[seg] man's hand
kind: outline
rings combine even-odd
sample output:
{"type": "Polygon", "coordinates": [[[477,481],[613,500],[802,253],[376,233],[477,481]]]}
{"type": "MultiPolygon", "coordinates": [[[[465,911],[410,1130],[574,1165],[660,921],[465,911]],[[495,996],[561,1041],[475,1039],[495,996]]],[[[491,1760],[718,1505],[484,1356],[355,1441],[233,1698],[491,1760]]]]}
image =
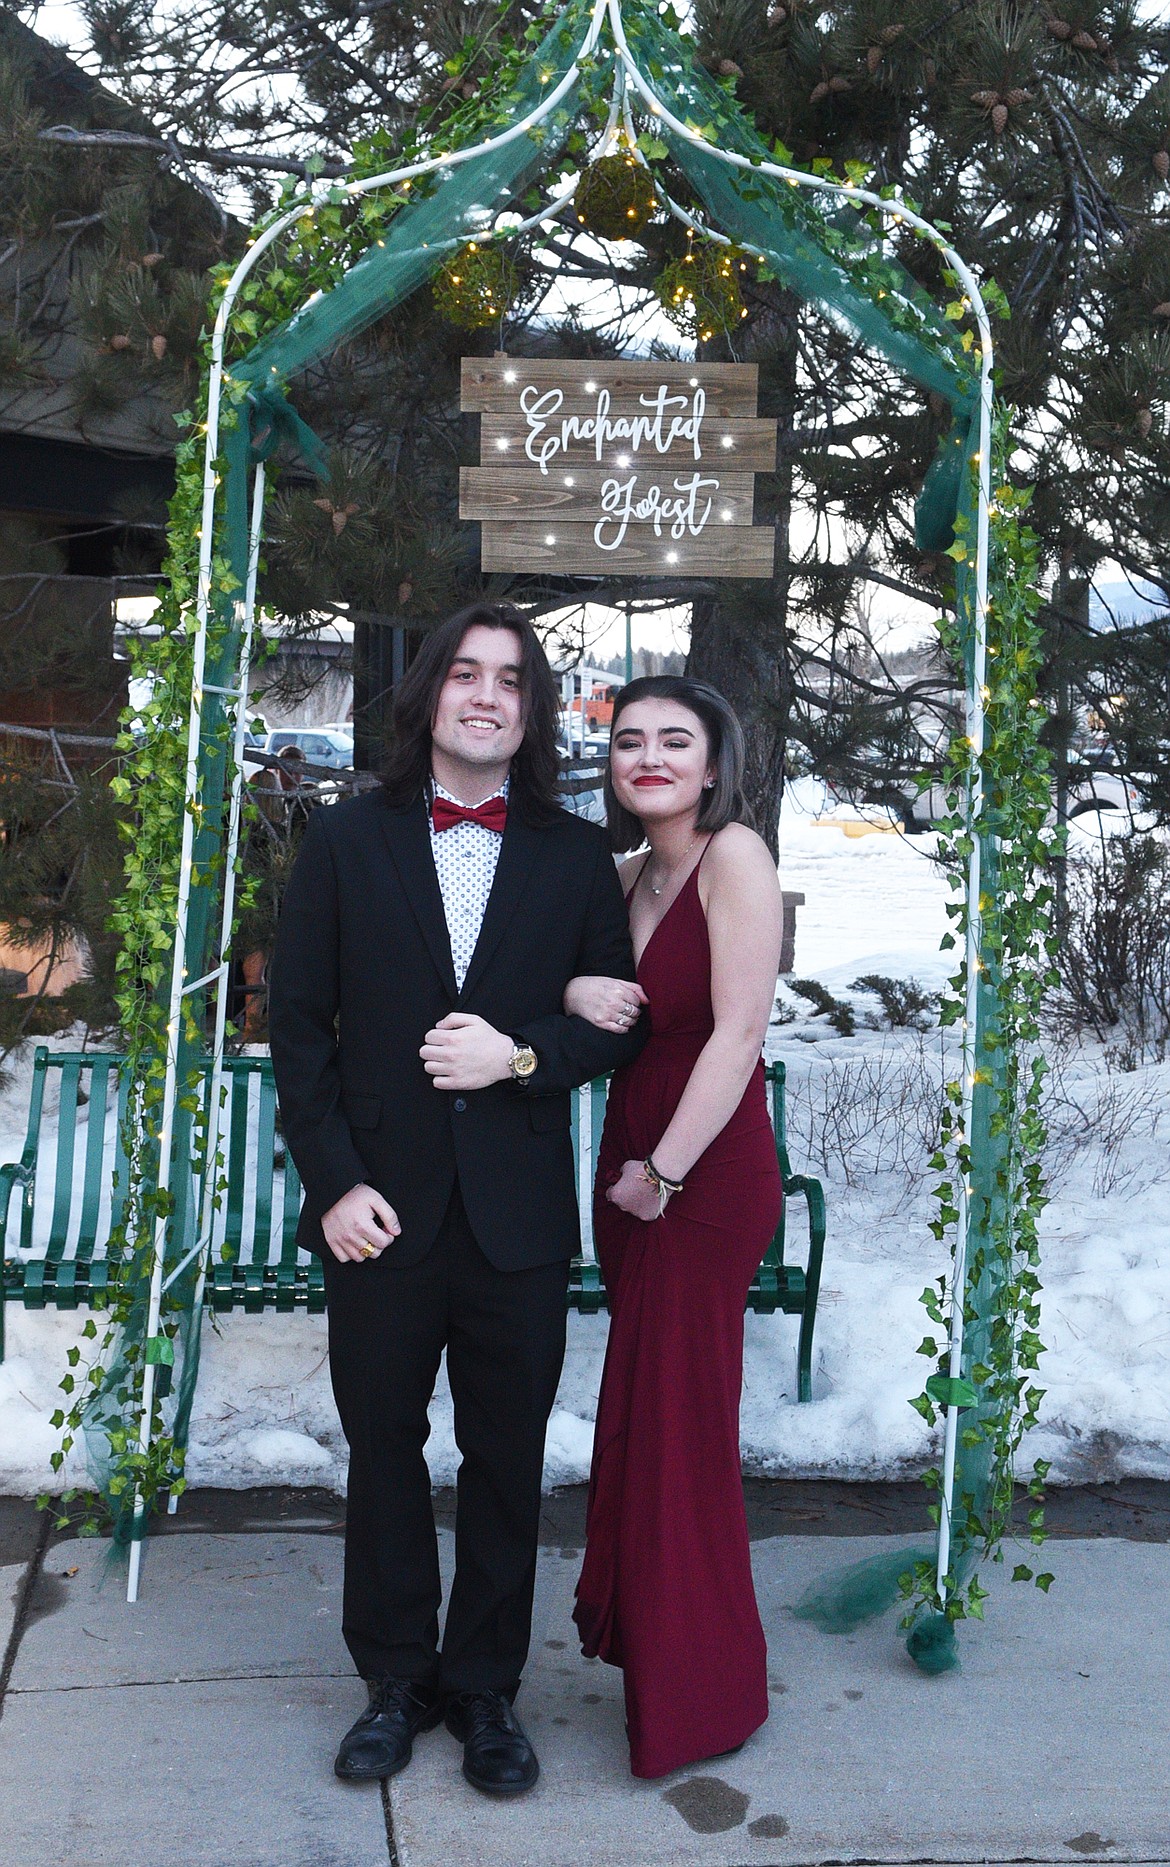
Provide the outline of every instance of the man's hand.
{"type": "Polygon", "coordinates": [[[359,1183],[327,1211],[320,1222],[329,1248],[339,1263],[360,1262],[377,1258],[391,1238],[399,1236],[401,1229],[396,1213],[386,1200],[372,1187],[359,1183]]]}
{"type": "Polygon", "coordinates": [[[513,1039],[497,1031],[483,1019],[471,1014],[452,1012],[442,1019],[437,1026],[428,1032],[420,1053],[425,1068],[437,1088],[447,1091],[475,1090],[509,1078],[513,1039]]]}

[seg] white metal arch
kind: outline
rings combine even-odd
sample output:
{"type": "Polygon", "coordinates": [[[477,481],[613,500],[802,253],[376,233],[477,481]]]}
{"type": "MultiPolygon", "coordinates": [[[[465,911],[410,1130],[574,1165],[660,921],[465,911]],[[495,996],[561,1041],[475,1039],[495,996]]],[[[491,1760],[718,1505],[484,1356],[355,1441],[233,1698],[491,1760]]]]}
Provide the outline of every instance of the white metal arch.
{"type": "MultiPolygon", "coordinates": [[[[611,138],[627,76],[649,111],[676,135],[725,163],[875,210],[893,223],[909,225],[933,244],[962,283],[979,331],[980,365],[973,670],[965,704],[973,776],[967,803],[970,824],[984,812],[981,761],[985,730],[993,346],[989,318],[976,278],[939,229],[900,200],[767,161],[757,162],[713,144],[675,116],[640,72],[626,39],[619,0],[594,0],[588,29],[574,63],[535,109],[509,129],[473,145],[347,183],[317,182],[253,241],[226,286],[214,323],[205,436],[203,495],[176,924],[166,1023],[167,1051],[159,1137],[159,1186],[169,1191],[178,1080],[178,1042],[183,997],[215,981],[219,984],[212,1059],[211,1116],[199,1233],[194,1249],[164,1278],[166,1218],[155,1221],[146,1334],[158,1333],[162,1296],[197,1252],[205,1256],[210,1232],[213,1165],[220,1138],[220,1093],[226,1024],[226,980],[234,904],[234,877],[241,811],[243,750],[265,483],[263,464],[255,470],[246,583],[236,611],[242,642],[239,685],[223,698],[235,710],[234,757],[225,852],[224,888],[217,965],[206,977],[187,983],[187,948],[211,579],[226,334],[239,292],[258,261],[291,225],[337,189],[352,198],[454,166],[515,141],[547,117],[578,80],[581,60],[593,53],[607,17],[615,44],[614,93],[602,146],[611,138]]],[[[970,1136],[975,1075],[976,1007],[982,927],[980,839],[974,836],[968,865],[964,1019],[962,1030],[962,1118],[965,1138],[970,1136]]],[[[956,1379],[961,1373],[971,1188],[960,1175],[949,1343],[949,1372],[956,1379]]],[[[947,1406],[936,1576],[940,1596],[950,1564],[952,1507],[957,1441],[957,1408],[947,1406]]],[[[127,1599],[138,1600],[145,1504],[141,1490],[135,1494],[127,1599]]],[[[154,1400],[155,1366],[144,1365],[138,1450],[148,1453],[154,1400]]],[[[571,197],[550,203],[515,231],[555,216],[571,197]]]]}

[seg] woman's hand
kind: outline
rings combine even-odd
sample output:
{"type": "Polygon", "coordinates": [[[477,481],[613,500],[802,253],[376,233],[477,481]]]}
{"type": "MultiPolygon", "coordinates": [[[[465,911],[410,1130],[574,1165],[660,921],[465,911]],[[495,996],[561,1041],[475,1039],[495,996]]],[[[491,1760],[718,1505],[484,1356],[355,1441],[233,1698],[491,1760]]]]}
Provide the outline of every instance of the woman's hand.
{"type": "Polygon", "coordinates": [[[606,1192],[606,1199],[630,1215],[647,1222],[660,1218],[659,1193],[645,1175],[642,1161],[628,1160],[624,1164],[617,1180],[606,1192]]]}
{"type": "Polygon", "coordinates": [[[641,1008],[649,1003],[647,996],[638,983],[597,975],[581,975],[571,980],[564,991],[563,1008],[566,1014],[580,1016],[598,1028],[620,1035],[630,1030],[637,1021],[641,1008]]]}

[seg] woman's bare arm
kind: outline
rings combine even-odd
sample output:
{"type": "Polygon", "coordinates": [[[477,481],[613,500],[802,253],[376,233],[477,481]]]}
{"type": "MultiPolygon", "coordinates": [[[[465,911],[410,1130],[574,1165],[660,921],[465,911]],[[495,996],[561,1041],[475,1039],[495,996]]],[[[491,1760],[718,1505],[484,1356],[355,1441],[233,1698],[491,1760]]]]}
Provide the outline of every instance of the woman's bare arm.
{"type": "Polygon", "coordinates": [[[759,1057],[774,1003],[783,929],[783,902],[775,865],[763,840],[743,825],[729,825],[711,841],[700,876],[707,895],[706,913],[711,954],[711,994],[715,1028],[696,1061],[676,1111],[652,1153],[655,1166],[667,1179],[681,1181],[725,1126],[739,1104],[759,1057]]]}
{"type": "MultiPolygon", "coordinates": [[[[568,982],[563,997],[563,1009],[566,1015],[581,1016],[599,1028],[617,1032],[627,1029],[632,1021],[625,1015],[627,1007],[632,1005],[636,1011],[649,1002],[642,988],[635,983],[596,975],[581,975],[568,982]]],[[[628,902],[631,887],[645,859],[642,854],[618,864],[618,875],[628,902]]]]}

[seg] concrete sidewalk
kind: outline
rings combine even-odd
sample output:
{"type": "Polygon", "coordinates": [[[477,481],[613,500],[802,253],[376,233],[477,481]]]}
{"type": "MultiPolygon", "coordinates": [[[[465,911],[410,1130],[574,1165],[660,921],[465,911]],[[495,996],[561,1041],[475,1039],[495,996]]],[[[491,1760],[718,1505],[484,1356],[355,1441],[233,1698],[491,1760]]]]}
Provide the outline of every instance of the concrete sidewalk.
{"type": "MultiPolygon", "coordinates": [[[[542,1757],[540,1786],[520,1803],[490,1803],[462,1783],[458,1747],[442,1728],[420,1739],[413,1764],[389,1789],[340,1786],[330,1772],[335,1743],[365,1699],[340,1642],[341,1541],[292,1517],[278,1531],[160,1536],[149,1546],[142,1601],[131,1610],[104,1543],[60,1541],[47,1550],[21,1626],[0,1722],[0,1862],[3,1867],[428,1867],[779,1867],[809,1862],[1170,1861],[1170,1544],[1105,1538],[1051,1542],[1044,1555],[1058,1579],[1048,1599],[993,1572],[987,1625],[962,1631],[962,1671],[927,1680],[905,1659],[893,1618],[837,1640],[793,1620],[788,1608],[811,1579],[888,1545],[888,1539],[779,1535],[756,1540],[752,1550],[771,1654],[772,1720],[737,1756],[648,1785],[628,1777],[619,1674],[578,1654],[568,1614],[580,1555],[574,1546],[541,1550],[532,1662],[518,1707],[542,1757]]],[[[0,1608],[21,1607],[26,1570],[0,1568],[0,1608]]]]}

